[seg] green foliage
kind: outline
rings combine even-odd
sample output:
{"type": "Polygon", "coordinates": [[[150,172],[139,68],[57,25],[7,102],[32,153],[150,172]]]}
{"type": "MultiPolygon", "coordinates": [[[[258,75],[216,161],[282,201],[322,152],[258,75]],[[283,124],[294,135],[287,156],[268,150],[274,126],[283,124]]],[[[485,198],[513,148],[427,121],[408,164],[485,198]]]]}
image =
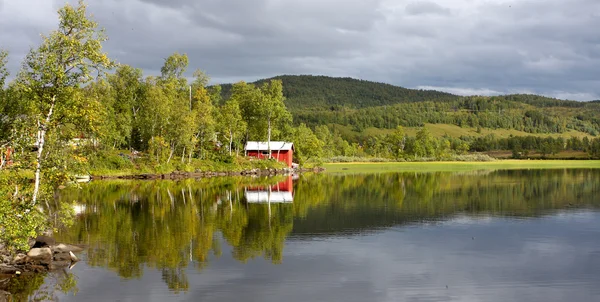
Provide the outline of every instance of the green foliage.
{"type": "Polygon", "coordinates": [[[28,185],[29,178],[22,174],[15,171],[10,171],[11,173],[4,171],[0,171],[0,243],[5,244],[8,249],[13,252],[20,250],[28,250],[28,239],[37,235],[46,225],[46,219],[37,207],[32,206],[30,202],[28,202],[31,195],[31,186],[28,185]]]}
{"type": "Polygon", "coordinates": [[[304,164],[306,160],[313,159],[317,159],[322,157],[324,143],[314,134],[312,130],[302,123],[301,125],[296,128],[293,135],[293,139],[295,146],[295,151],[294,156],[296,161],[300,164],[304,164]]]}
{"type": "Polygon", "coordinates": [[[4,279],[3,290],[10,292],[14,301],[55,301],[60,300],[58,293],[68,294],[71,293],[75,296],[78,291],[76,275],[65,270],[57,270],[57,271],[46,273],[24,274],[16,278],[4,279]],[[48,278],[53,281],[48,282],[48,278]]]}
{"type": "Polygon", "coordinates": [[[241,147],[241,140],[247,128],[247,124],[243,119],[239,103],[234,99],[232,100],[228,100],[221,108],[218,119],[219,123],[218,125],[223,141],[227,143],[229,154],[231,156],[235,145],[236,155],[241,147]]]}
{"type": "Polygon", "coordinates": [[[88,158],[89,165],[88,169],[91,167],[96,170],[112,170],[116,171],[123,170],[128,170],[133,169],[135,165],[131,157],[132,155],[122,151],[116,150],[99,150],[92,153],[88,158]]]}
{"type": "Polygon", "coordinates": [[[9,73],[7,68],[6,67],[7,62],[8,52],[2,49],[0,49],[0,90],[3,90],[5,85],[6,78],[8,77],[9,73]]]}

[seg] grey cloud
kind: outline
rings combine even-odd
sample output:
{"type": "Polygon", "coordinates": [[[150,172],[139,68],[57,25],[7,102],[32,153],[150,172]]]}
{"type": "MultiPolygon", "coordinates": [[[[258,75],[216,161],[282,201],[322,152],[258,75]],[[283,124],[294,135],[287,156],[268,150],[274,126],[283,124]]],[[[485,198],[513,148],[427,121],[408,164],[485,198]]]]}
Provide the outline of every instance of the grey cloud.
{"type": "Polygon", "coordinates": [[[438,14],[442,15],[446,15],[450,14],[450,10],[447,8],[445,8],[438,4],[433,2],[425,1],[420,1],[416,2],[409,3],[406,7],[406,12],[410,15],[438,14]]]}
{"type": "MultiPolygon", "coordinates": [[[[303,1],[281,0],[187,0],[169,1],[147,0],[101,0],[89,2],[89,8],[110,38],[105,47],[110,56],[123,63],[142,68],[149,74],[154,74],[159,70],[164,58],[176,51],[190,55],[190,70],[201,68],[211,75],[214,82],[244,80],[251,81],[262,77],[283,74],[319,74],[356,77],[410,87],[427,86],[476,91],[527,91],[553,96],[574,96],[579,99],[600,98],[600,38],[595,31],[600,25],[600,2],[593,0],[506,1],[460,0],[433,1],[395,0],[311,0],[303,1]]],[[[27,0],[18,2],[5,2],[0,12],[0,44],[11,52],[10,70],[17,71],[20,61],[29,48],[39,42],[39,33],[47,33],[57,25],[55,11],[64,1],[27,0]],[[34,13],[26,7],[39,7],[34,13]]]]}

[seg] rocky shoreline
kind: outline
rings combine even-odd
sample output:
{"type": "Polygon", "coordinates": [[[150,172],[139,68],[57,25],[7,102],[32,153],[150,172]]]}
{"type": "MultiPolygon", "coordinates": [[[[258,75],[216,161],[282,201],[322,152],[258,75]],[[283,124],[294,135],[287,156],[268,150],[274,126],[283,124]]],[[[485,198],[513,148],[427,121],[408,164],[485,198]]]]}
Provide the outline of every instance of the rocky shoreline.
{"type": "Polygon", "coordinates": [[[14,254],[9,253],[8,251],[0,247],[0,276],[5,276],[12,277],[30,273],[41,273],[74,266],[79,260],[75,254],[83,251],[84,247],[79,245],[74,245],[61,243],[57,243],[54,238],[46,236],[39,236],[34,240],[30,240],[30,249],[25,253],[24,251],[14,254]]]}
{"type": "Polygon", "coordinates": [[[278,169],[255,169],[239,171],[213,172],[209,171],[185,172],[177,171],[169,173],[161,174],[146,173],[144,174],[120,175],[115,176],[111,175],[92,175],[91,179],[101,180],[102,179],[143,179],[147,180],[168,179],[172,180],[175,179],[198,178],[224,177],[227,176],[267,176],[286,175],[298,173],[311,172],[318,173],[324,171],[324,168],[319,167],[310,169],[305,168],[293,169],[288,168],[278,169]]]}

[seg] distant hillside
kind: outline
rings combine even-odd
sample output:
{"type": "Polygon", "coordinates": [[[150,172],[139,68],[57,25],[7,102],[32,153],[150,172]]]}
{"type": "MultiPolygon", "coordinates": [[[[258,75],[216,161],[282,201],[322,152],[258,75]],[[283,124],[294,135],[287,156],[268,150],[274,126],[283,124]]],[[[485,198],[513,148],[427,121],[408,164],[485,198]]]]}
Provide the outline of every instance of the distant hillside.
{"type": "MultiPolygon", "coordinates": [[[[409,89],[388,84],[353,79],[303,75],[299,76],[284,75],[254,82],[257,86],[272,79],[282,79],[286,105],[294,117],[294,123],[304,123],[312,127],[320,125],[337,125],[346,127],[356,133],[364,133],[368,128],[393,129],[398,126],[411,127],[422,127],[426,124],[444,124],[473,129],[503,129],[532,134],[549,134],[568,135],[577,133],[595,136],[600,133],[600,103],[596,101],[587,102],[569,101],[529,94],[519,94],[487,97],[483,96],[458,96],[438,91],[409,89]]],[[[224,100],[230,96],[231,84],[222,85],[224,100]]],[[[344,135],[346,139],[355,140],[348,135],[344,135]]]]}
{"type": "MultiPolygon", "coordinates": [[[[323,76],[299,75],[283,75],[272,78],[259,80],[253,83],[258,85],[276,78],[283,82],[284,95],[286,99],[286,104],[291,110],[313,108],[311,109],[336,107],[359,108],[390,105],[406,102],[417,102],[429,100],[444,101],[457,99],[459,97],[448,93],[431,90],[425,90],[409,89],[388,84],[348,78],[339,78],[323,76]]],[[[224,84],[222,88],[224,99],[229,96],[232,84],[224,84]]]]}

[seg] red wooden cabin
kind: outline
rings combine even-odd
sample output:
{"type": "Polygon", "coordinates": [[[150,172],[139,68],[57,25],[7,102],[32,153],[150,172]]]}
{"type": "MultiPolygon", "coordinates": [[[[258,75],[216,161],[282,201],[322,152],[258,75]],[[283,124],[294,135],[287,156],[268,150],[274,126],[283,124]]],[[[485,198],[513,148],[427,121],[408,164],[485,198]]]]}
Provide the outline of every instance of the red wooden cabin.
{"type": "Polygon", "coordinates": [[[250,141],[246,143],[245,148],[246,156],[262,159],[269,158],[274,158],[281,162],[285,162],[290,169],[293,161],[294,146],[292,142],[273,141],[269,142],[271,143],[263,142],[250,141]],[[269,149],[271,150],[269,155],[269,149]]]}

